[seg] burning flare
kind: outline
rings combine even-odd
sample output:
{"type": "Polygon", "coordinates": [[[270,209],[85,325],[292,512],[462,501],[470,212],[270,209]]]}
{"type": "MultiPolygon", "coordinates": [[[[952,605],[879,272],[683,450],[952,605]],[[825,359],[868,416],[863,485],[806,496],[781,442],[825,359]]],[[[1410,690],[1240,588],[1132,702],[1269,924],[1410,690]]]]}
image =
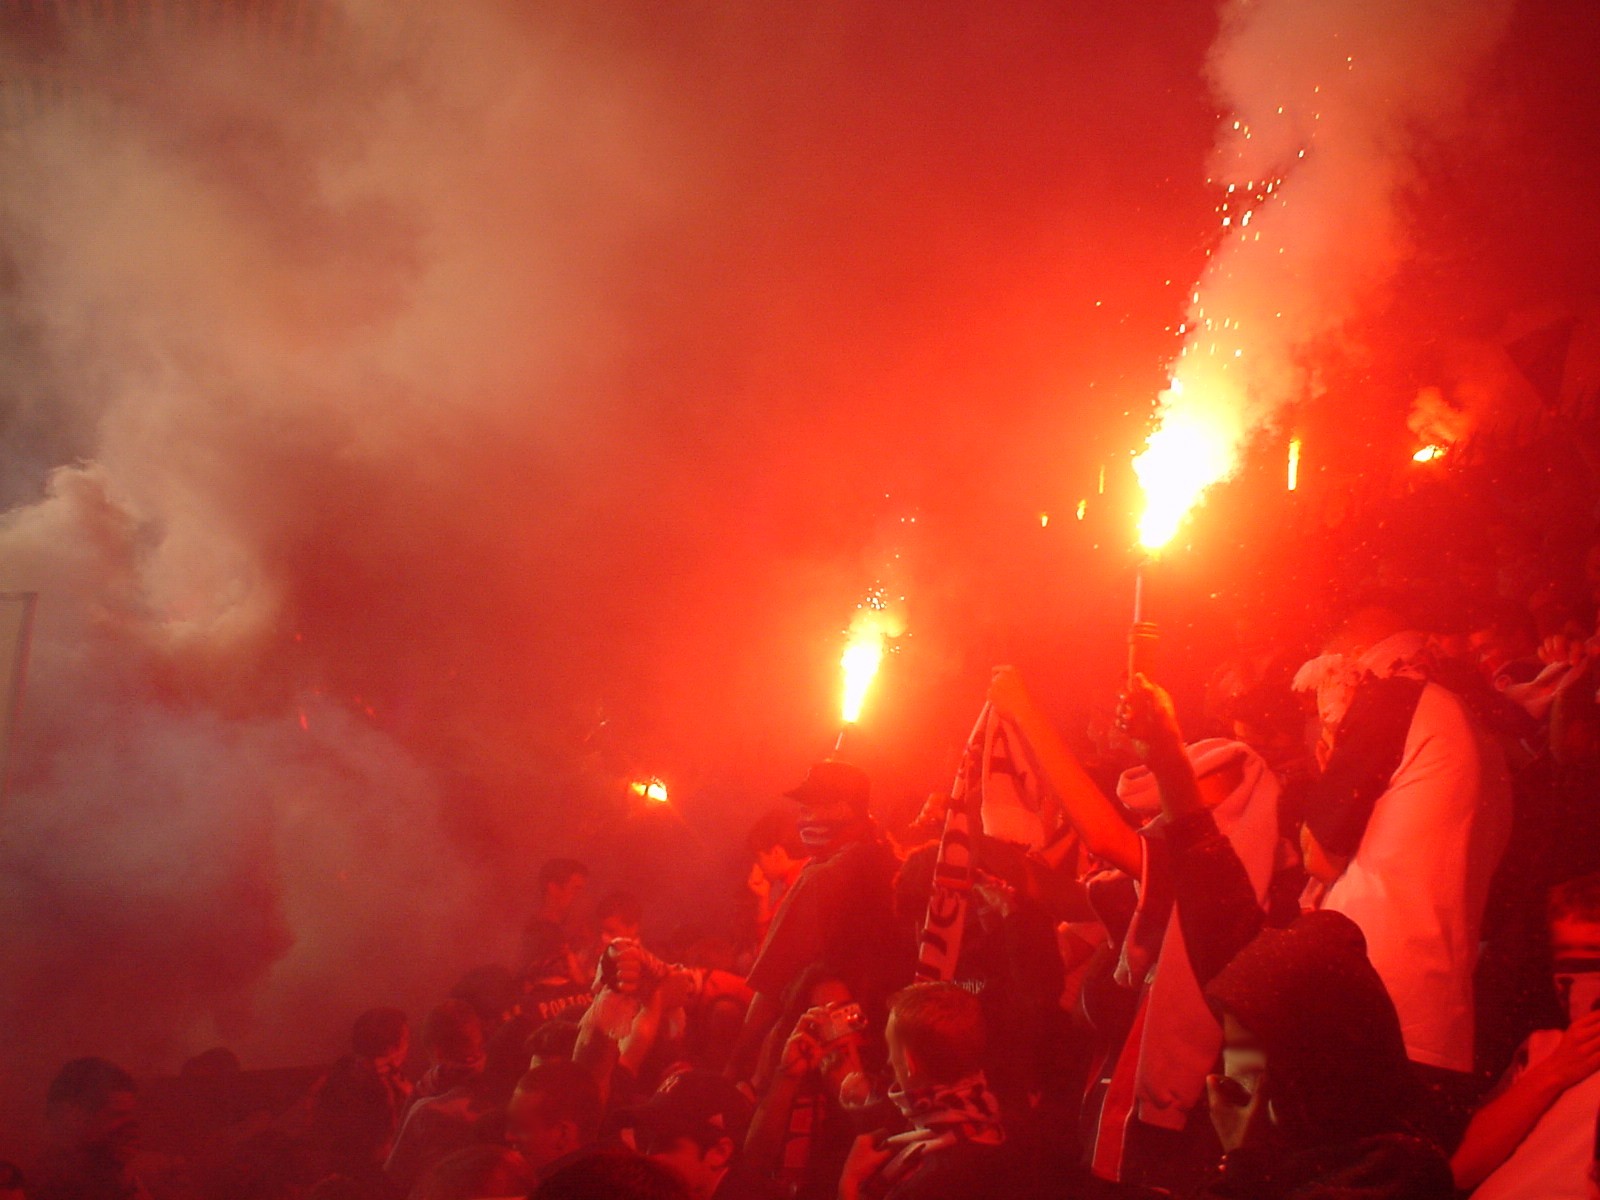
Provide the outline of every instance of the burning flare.
{"type": "Polygon", "coordinates": [[[858,719],[870,686],[880,667],[884,651],[881,636],[852,641],[846,648],[841,660],[844,676],[842,707],[842,718],[845,723],[855,723],[858,719]]]}
{"type": "Polygon", "coordinates": [[[1207,488],[1231,474],[1236,462],[1236,435],[1223,421],[1212,419],[1223,410],[1182,403],[1185,392],[1182,380],[1174,379],[1168,391],[1163,394],[1159,423],[1148,439],[1146,449],[1133,460],[1133,467],[1145,495],[1145,509],[1139,523],[1139,541],[1150,553],[1161,549],[1175,534],[1192,507],[1198,502],[1207,488]]]}
{"type": "Polygon", "coordinates": [[[1428,463],[1441,458],[1447,453],[1447,447],[1436,444],[1431,444],[1421,448],[1412,455],[1413,461],[1420,463],[1428,463]]]}
{"type": "Polygon", "coordinates": [[[903,632],[902,622],[890,610],[880,588],[870,594],[859,608],[848,633],[846,646],[840,661],[843,672],[841,715],[844,724],[854,724],[859,718],[867,694],[889,648],[888,642],[903,632]]]}
{"type": "Polygon", "coordinates": [[[664,782],[657,778],[634,781],[630,786],[632,793],[651,803],[666,804],[669,800],[668,790],[664,782]]]}

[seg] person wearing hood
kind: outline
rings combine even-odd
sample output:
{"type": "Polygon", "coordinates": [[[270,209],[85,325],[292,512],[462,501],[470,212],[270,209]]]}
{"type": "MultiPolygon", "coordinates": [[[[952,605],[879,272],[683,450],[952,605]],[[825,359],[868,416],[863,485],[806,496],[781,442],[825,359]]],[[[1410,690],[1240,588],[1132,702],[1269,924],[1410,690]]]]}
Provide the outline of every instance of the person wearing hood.
{"type": "Polygon", "coordinates": [[[1127,726],[1148,765],[1125,773],[1117,786],[1120,801],[1142,823],[1136,829],[1093,783],[1038,709],[1012,668],[996,669],[989,701],[1017,725],[1087,850],[1107,866],[1089,882],[1089,896],[1119,949],[1112,1000],[1100,1007],[1133,1009],[1125,1036],[1104,1018],[1095,1021],[1109,1040],[1108,1053],[1086,1105],[1086,1125],[1093,1124],[1089,1168],[1102,1181],[1182,1189],[1199,1181],[1216,1157],[1216,1144],[1204,1110],[1205,1082],[1222,1044],[1221,1028],[1201,989],[1265,924],[1274,876],[1292,863],[1292,852],[1279,833],[1277,781],[1259,755],[1241,743],[1215,739],[1184,746],[1169,696],[1139,675],[1129,688],[1127,726]]]}
{"type": "Polygon", "coordinates": [[[1207,1200],[1448,1200],[1455,1195],[1449,1164],[1435,1145],[1415,1135],[1410,1122],[1420,1097],[1395,1007],[1368,957],[1360,927],[1337,911],[1309,912],[1288,929],[1267,928],[1208,985],[1205,995],[1224,1025],[1223,1072],[1207,1079],[1209,1113],[1225,1153],[1213,1179],[1196,1196],[1207,1200]]]}
{"type": "Polygon", "coordinates": [[[729,1071],[734,1078],[747,1079],[757,1050],[781,1009],[781,996],[812,963],[826,962],[876,1020],[889,993],[910,971],[909,957],[900,945],[891,919],[893,882],[899,863],[869,812],[870,783],[861,768],[833,758],[814,763],[803,782],[785,795],[798,805],[797,826],[800,839],[812,857],[777,910],[746,981],[754,994],[729,1071]]]}

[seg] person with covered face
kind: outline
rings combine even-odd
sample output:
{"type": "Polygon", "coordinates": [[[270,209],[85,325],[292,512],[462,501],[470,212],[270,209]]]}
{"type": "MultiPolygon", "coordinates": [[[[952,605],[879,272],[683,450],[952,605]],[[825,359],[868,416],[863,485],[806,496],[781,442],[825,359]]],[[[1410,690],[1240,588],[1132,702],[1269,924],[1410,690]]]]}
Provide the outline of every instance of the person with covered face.
{"type": "Polygon", "coordinates": [[[1214,738],[1185,747],[1169,696],[1139,675],[1131,685],[1124,719],[1147,765],[1124,773],[1117,787],[1120,809],[1093,784],[1010,667],[995,670],[988,698],[1000,712],[1015,722],[1086,848],[1104,866],[1089,879],[1088,896],[1119,949],[1114,980],[1090,991],[1085,1007],[1108,1048],[1085,1103],[1090,1170],[1103,1180],[1181,1189],[1201,1179],[1217,1153],[1204,1105],[1205,1081],[1222,1043],[1221,1025],[1204,1000],[1202,988],[1266,924],[1274,877],[1293,863],[1292,850],[1280,835],[1277,781],[1261,757],[1244,744],[1214,738]]]}
{"type": "Polygon", "coordinates": [[[1223,1025],[1222,1071],[1207,1080],[1209,1112],[1224,1153],[1213,1178],[1194,1195],[1210,1200],[1449,1200],[1455,1193],[1448,1164],[1436,1146],[1416,1134],[1410,1122],[1420,1097],[1394,1005],[1366,954],[1362,931],[1341,913],[1308,913],[1287,929],[1265,928],[1207,987],[1206,996],[1223,1025]]]}
{"type": "Polygon", "coordinates": [[[779,906],[746,982],[754,993],[730,1071],[736,1078],[747,1079],[762,1041],[782,1009],[781,997],[811,964],[827,961],[871,1014],[878,1014],[892,986],[910,975],[911,960],[890,917],[894,877],[900,864],[869,812],[870,786],[866,773],[853,764],[830,758],[814,764],[801,784],[785,794],[798,805],[797,828],[801,842],[812,856],[779,906]]]}
{"type": "Polygon", "coordinates": [[[1550,944],[1555,989],[1566,1019],[1564,1027],[1537,1030],[1526,1039],[1492,1096],[1472,1120],[1451,1162],[1457,1186],[1480,1200],[1538,1196],[1546,1200],[1586,1200],[1591,1194],[1588,1179],[1593,1152],[1596,1114],[1600,1112],[1600,873],[1565,882],[1551,891],[1548,909],[1550,944]]]}

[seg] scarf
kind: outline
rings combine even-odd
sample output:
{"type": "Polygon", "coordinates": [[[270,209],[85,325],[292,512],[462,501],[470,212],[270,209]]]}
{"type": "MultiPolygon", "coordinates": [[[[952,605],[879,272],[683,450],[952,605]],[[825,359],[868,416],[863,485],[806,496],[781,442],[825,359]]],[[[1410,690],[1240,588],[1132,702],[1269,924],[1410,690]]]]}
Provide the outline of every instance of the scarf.
{"type": "Polygon", "coordinates": [[[919,941],[916,980],[949,980],[954,977],[967,913],[967,899],[973,885],[972,857],[975,816],[985,837],[1036,850],[1044,845],[1055,824],[1046,820],[1046,786],[1034,764],[1026,740],[1015,724],[986,703],[981,710],[965,746],[947,808],[926,915],[919,941]]]}
{"type": "Polygon", "coordinates": [[[949,981],[954,977],[962,943],[969,894],[973,884],[970,798],[980,793],[982,751],[990,710],[985,704],[968,740],[952,787],[919,944],[915,979],[919,981],[949,981]]]}
{"type": "Polygon", "coordinates": [[[989,1088],[982,1070],[954,1084],[936,1085],[907,1092],[895,1087],[888,1095],[913,1129],[886,1139],[885,1146],[895,1149],[896,1154],[882,1169],[881,1176],[891,1186],[915,1170],[926,1155],[962,1142],[992,1146],[1003,1145],[1005,1138],[998,1099],[989,1088]]]}
{"type": "Polygon", "coordinates": [[[1337,729],[1347,713],[1360,683],[1369,677],[1383,679],[1396,677],[1424,679],[1428,653],[1427,635],[1412,631],[1393,634],[1358,654],[1330,653],[1309,660],[1300,667],[1291,683],[1294,691],[1315,692],[1320,721],[1319,760],[1325,763],[1337,729]]]}

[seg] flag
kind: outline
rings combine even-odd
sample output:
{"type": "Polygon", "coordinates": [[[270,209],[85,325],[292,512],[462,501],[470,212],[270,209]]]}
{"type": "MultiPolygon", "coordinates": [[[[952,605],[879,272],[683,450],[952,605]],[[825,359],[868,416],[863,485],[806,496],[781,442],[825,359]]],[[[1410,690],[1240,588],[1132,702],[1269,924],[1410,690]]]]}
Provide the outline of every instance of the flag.
{"type": "Polygon", "coordinates": [[[1020,729],[986,702],[970,734],[953,787],[937,856],[927,911],[920,938],[916,979],[921,980],[952,980],[960,952],[968,898],[973,882],[973,845],[976,834],[1028,850],[1041,849],[1053,830],[1046,827],[1045,797],[1047,789],[1020,729]]]}
{"type": "Polygon", "coordinates": [[[984,724],[981,794],[982,833],[987,837],[1034,850],[1042,849],[1051,830],[1046,828],[1045,798],[1047,787],[1035,767],[1025,738],[1016,724],[989,706],[984,724]]]}

